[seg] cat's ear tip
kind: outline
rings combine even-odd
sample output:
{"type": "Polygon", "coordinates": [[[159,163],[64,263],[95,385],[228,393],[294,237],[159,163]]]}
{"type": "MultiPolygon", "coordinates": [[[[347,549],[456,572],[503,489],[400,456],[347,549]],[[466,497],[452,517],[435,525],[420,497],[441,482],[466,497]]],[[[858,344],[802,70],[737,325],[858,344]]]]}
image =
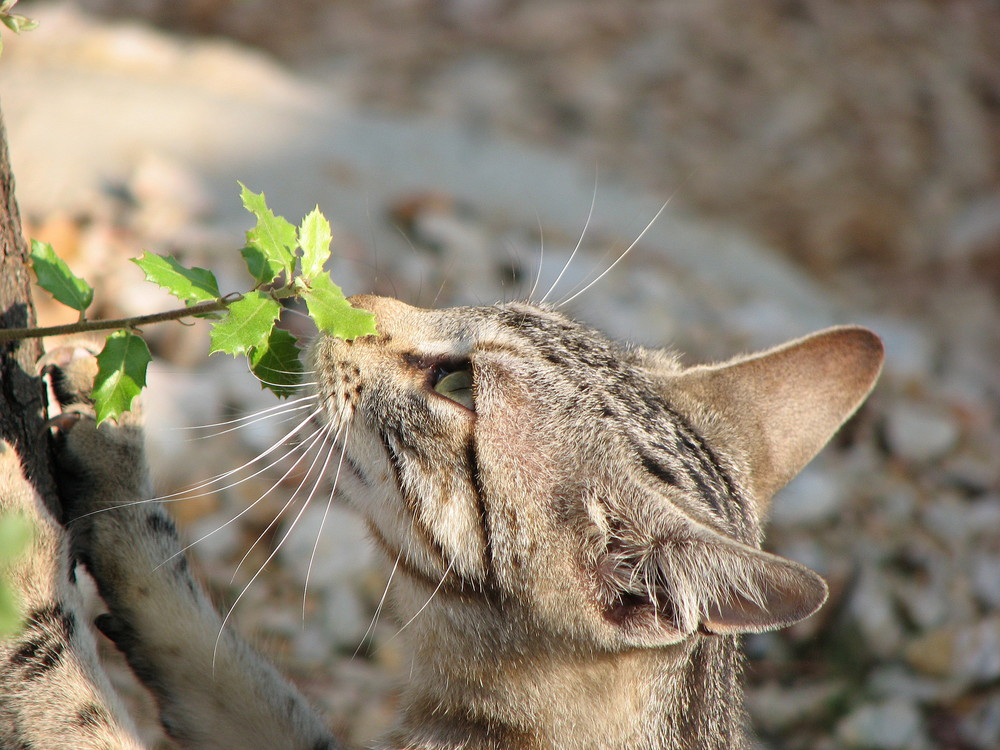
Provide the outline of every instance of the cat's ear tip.
{"type": "Polygon", "coordinates": [[[836,344],[843,349],[863,358],[872,364],[880,367],[885,358],[885,344],[879,335],[869,328],[858,325],[846,325],[828,329],[829,335],[836,339],[836,344]]]}

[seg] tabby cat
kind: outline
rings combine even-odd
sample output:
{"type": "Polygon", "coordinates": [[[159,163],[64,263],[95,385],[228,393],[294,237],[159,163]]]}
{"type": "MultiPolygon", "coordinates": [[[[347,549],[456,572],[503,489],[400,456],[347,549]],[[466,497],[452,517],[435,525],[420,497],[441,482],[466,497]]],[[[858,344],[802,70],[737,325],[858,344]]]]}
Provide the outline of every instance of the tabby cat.
{"type": "MultiPolygon", "coordinates": [[[[433,750],[527,748],[732,749],[747,746],[738,634],[782,628],[811,615],[828,596],[822,578],[796,562],[760,550],[762,521],[772,495],[807,463],[868,394],[881,367],[882,348],[877,336],[860,327],[833,328],[756,355],[718,365],[684,368],[668,353],[620,345],[548,307],[523,303],[424,311],[392,299],[364,296],[351,301],[375,314],[380,335],[347,342],[320,335],[310,349],[315,417],[343,448],[337,489],[362,515],[387,565],[398,568],[389,593],[414,664],[395,727],[372,747],[433,750]]],[[[150,496],[138,413],[96,429],[87,399],[95,360],[80,349],[61,349],[51,356],[49,370],[63,413],[57,420],[57,476],[71,540],[47,516],[8,444],[0,458],[0,512],[18,508],[34,515],[39,529],[33,548],[12,571],[27,614],[27,627],[0,649],[0,744],[4,748],[139,748],[135,730],[96,662],[94,641],[81,613],[72,560],[79,560],[93,576],[110,611],[96,621],[156,698],[165,730],[184,748],[339,748],[299,693],[232,633],[189,574],[174,527],[159,503],[133,503],[150,496]]]]}

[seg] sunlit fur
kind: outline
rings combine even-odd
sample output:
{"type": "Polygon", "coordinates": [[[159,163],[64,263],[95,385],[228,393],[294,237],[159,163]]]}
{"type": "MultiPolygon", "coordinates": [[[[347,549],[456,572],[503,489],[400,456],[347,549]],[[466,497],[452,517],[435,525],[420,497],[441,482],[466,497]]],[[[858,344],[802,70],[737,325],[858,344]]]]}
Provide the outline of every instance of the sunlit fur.
{"type": "MultiPolygon", "coordinates": [[[[812,613],[827,596],[823,580],[799,564],[758,551],[765,498],[754,491],[772,483],[754,475],[754,465],[784,460],[748,445],[727,421],[726,409],[689,400],[688,379],[701,388],[702,372],[690,375],[669,355],[619,345],[548,307],[523,303],[424,311],[387,298],[361,297],[353,302],[377,315],[379,336],[348,342],[320,337],[310,352],[311,366],[319,375],[316,393],[327,421],[352,425],[340,489],[364,517],[387,562],[403,572],[389,592],[397,618],[406,624],[415,659],[402,721],[385,746],[442,746],[461,736],[478,738],[470,747],[740,747],[743,735],[736,634],[782,627],[812,613]],[[434,371],[443,364],[472,370],[475,406],[471,411],[433,392],[434,371]],[[597,704],[618,708],[594,714],[597,704]]],[[[866,364],[857,389],[824,434],[801,437],[810,457],[867,391],[878,365],[866,364]]],[[[863,356],[871,336],[855,328],[828,333],[832,349],[858,337],[863,356]]]]}
{"type": "MultiPolygon", "coordinates": [[[[390,572],[386,596],[412,659],[397,725],[375,747],[398,749],[621,748],[727,750],[746,747],[737,634],[784,627],[813,613],[827,596],[823,579],[798,563],[761,551],[762,523],[771,495],[808,462],[868,393],[881,365],[881,346],[872,333],[858,328],[831,329],[768,351],[713,366],[682,368],[671,354],[618,344],[547,306],[524,303],[424,311],[391,299],[360,296],[352,302],[376,314],[379,335],[346,342],[320,335],[310,348],[311,380],[289,406],[215,427],[229,429],[263,418],[293,418],[283,438],[253,460],[197,485],[193,493],[241,482],[278,463],[303,476],[271,524],[279,527],[274,548],[250,578],[257,579],[311,504],[342,495],[362,514],[390,572]],[[472,409],[435,391],[435,383],[452,372],[471,373],[472,409]]],[[[137,413],[95,429],[88,397],[93,359],[71,355],[55,362],[56,394],[63,411],[57,450],[61,497],[77,554],[94,576],[110,611],[98,622],[156,697],[165,729],[184,747],[334,749],[336,743],[302,697],[235,636],[188,573],[180,541],[160,502],[150,502],[137,413]]],[[[43,678],[17,682],[21,703],[0,716],[0,745],[56,744],[52,733],[31,723],[55,695],[89,695],[56,710],[76,747],[135,747],[134,732],[100,673],[88,630],[62,627],[42,640],[30,633],[5,648],[43,678]]],[[[53,543],[31,558],[21,581],[40,581],[28,613],[63,612],[80,617],[57,532],[48,521],[53,543]]],[[[36,516],[45,512],[9,449],[0,462],[3,501],[36,516]]]]}

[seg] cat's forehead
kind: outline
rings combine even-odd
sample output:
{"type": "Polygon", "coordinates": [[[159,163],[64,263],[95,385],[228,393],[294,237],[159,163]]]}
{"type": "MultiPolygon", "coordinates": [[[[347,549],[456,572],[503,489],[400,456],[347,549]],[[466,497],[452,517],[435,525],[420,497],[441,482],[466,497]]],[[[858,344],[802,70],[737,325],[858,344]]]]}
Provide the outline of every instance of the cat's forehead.
{"type": "Polygon", "coordinates": [[[508,302],[490,306],[455,308],[441,312],[453,328],[475,348],[507,343],[518,346],[529,345],[538,350],[565,354],[602,354],[620,357],[625,351],[624,347],[596,331],[550,307],[524,302],[508,302]]]}

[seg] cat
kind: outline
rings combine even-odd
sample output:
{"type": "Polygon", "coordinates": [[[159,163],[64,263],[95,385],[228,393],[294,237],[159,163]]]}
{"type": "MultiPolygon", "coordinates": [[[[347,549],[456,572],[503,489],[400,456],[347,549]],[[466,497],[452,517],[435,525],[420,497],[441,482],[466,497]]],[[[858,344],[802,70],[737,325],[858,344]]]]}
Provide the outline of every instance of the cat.
{"type": "MultiPolygon", "coordinates": [[[[425,311],[388,298],[361,296],[351,303],[376,315],[378,335],[347,342],[320,334],[310,348],[312,402],[324,439],[338,444],[337,490],[362,516],[387,565],[397,569],[389,593],[413,663],[396,725],[371,747],[390,749],[598,748],[732,750],[749,744],[742,699],[739,635],[785,627],[813,614],[828,596],[823,578],[803,565],[759,549],[770,498],[813,457],[870,393],[884,354],[878,336],[860,327],[835,327],[761,353],[718,364],[684,368],[672,354],[616,343],[548,306],[520,302],[425,311]]],[[[87,397],[95,366],[89,354],[73,348],[56,354],[49,368],[61,408],[55,452],[60,495],[72,540],[71,549],[28,484],[9,445],[0,456],[0,511],[20,508],[35,515],[40,532],[14,579],[21,589],[29,627],[0,649],[0,746],[7,747],[131,748],[140,746],[134,729],[100,671],[72,582],[71,556],[88,569],[110,611],[96,620],[156,698],[164,728],[181,746],[196,748],[340,748],[300,694],[228,629],[188,572],[176,530],[159,503],[133,502],[152,496],[143,459],[141,413],[95,427],[87,397]]]]}

